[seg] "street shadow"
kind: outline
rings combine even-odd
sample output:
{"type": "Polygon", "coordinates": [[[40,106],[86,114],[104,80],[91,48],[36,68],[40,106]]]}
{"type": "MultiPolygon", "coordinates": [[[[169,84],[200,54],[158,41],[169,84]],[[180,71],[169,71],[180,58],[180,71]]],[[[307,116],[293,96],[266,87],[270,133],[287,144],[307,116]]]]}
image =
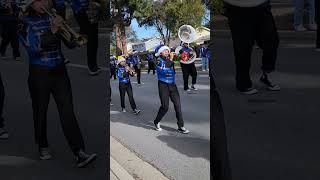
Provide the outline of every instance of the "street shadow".
{"type": "Polygon", "coordinates": [[[167,146],[172,148],[173,149],[174,149],[180,153],[193,158],[203,158],[210,161],[210,140],[202,139],[200,138],[188,137],[188,135],[179,136],[165,135],[161,135],[156,138],[167,144],[167,146]],[[191,149],[189,148],[192,143],[193,148],[191,149]]]}

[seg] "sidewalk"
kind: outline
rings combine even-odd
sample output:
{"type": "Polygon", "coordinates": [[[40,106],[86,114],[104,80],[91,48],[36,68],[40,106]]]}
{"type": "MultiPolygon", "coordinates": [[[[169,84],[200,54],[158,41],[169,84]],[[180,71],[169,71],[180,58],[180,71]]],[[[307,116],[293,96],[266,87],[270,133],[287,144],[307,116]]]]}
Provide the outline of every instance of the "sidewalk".
{"type": "Polygon", "coordinates": [[[110,180],[148,180],[152,179],[157,180],[168,180],[161,172],[147,162],[141,159],[133,152],[128,149],[117,140],[111,136],[110,137],[110,154],[111,152],[110,159],[110,180]]]}

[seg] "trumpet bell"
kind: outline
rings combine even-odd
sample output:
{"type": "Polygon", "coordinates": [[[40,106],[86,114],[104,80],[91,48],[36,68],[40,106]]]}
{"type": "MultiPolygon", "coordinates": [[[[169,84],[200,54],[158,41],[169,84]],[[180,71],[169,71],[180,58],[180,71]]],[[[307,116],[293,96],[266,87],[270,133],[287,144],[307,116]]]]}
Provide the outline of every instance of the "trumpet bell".
{"type": "Polygon", "coordinates": [[[186,43],[191,43],[197,39],[197,35],[196,31],[192,26],[188,25],[183,25],[179,28],[178,32],[178,36],[180,40],[186,43]]]}

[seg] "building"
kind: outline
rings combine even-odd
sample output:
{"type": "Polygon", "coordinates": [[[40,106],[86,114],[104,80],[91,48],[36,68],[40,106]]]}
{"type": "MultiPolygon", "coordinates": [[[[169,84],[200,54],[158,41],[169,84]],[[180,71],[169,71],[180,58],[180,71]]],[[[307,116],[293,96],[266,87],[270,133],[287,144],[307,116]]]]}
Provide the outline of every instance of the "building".
{"type": "MultiPolygon", "coordinates": [[[[132,49],[130,50],[135,51],[133,50],[140,52],[149,51],[149,50],[153,51],[159,44],[160,46],[161,40],[161,39],[156,37],[156,38],[147,39],[140,42],[137,42],[132,44],[132,49]]],[[[129,50],[128,48],[128,52],[130,52],[129,50]]]]}

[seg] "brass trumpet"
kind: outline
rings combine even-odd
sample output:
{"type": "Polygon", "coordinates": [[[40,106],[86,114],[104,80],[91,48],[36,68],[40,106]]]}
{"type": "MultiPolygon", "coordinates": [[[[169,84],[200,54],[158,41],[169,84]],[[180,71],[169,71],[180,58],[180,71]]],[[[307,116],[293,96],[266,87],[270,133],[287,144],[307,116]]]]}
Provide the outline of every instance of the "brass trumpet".
{"type": "Polygon", "coordinates": [[[128,65],[126,64],[125,68],[129,74],[133,76],[137,74],[136,73],[135,70],[128,65]]]}
{"type": "MultiPolygon", "coordinates": [[[[64,38],[69,42],[75,41],[79,46],[85,45],[87,42],[88,41],[86,37],[77,33],[64,21],[63,21],[62,25],[59,31],[60,35],[64,38]]],[[[45,12],[53,19],[58,17],[56,10],[54,8],[48,9],[44,8],[45,12]]]]}

